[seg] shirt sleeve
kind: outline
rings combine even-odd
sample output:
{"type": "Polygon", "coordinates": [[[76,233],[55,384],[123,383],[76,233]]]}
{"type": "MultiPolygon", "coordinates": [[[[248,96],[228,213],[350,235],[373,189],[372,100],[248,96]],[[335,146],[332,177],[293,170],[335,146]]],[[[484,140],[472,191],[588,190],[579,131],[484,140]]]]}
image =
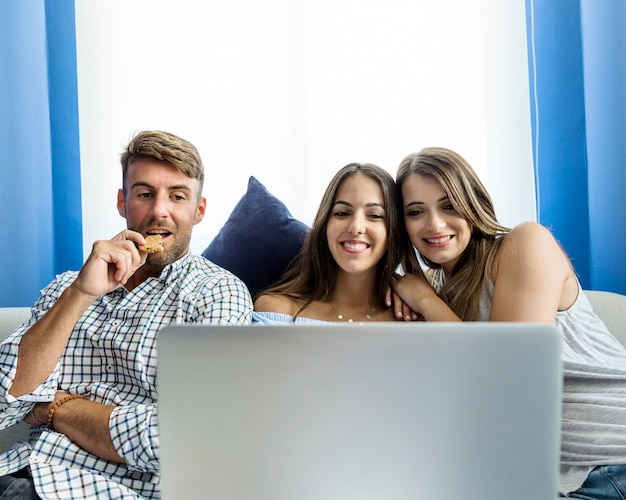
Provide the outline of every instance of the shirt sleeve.
{"type": "Polygon", "coordinates": [[[9,393],[15,374],[17,362],[19,344],[23,330],[18,329],[0,345],[0,429],[7,428],[20,422],[36,402],[48,402],[53,400],[56,392],[59,369],[58,365],[46,380],[31,392],[16,398],[9,393]]]}
{"type": "Polygon", "coordinates": [[[155,473],[159,471],[159,444],[158,421],[155,404],[119,405],[113,411],[109,420],[110,433],[116,451],[125,460],[129,470],[155,473]]]}
{"type": "Polygon", "coordinates": [[[74,277],[74,273],[68,273],[59,276],[45,288],[31,310],[31,318],[8,336],[0,345],[0,429],[9,427],[20,422],[36,402],[48,402],[53,400],[58,386],[59,368],[58,364],[46,380],[31,392],[16,398],[9,393],[15,376],[17,364],[19,346],[23,334],[50,308],[74,277]]]}
{"type": "Polygon", "coordinates": [[[246,324],[250,324],[252,315],[253,305],[251,296],[243,281],[234,275],[229,273],[225,273],[220,279],[207,287],[204,293],[200,294],[198,301],[198,311],[199,317],[197,322],[202,323],[229,325],[246,324]]]}

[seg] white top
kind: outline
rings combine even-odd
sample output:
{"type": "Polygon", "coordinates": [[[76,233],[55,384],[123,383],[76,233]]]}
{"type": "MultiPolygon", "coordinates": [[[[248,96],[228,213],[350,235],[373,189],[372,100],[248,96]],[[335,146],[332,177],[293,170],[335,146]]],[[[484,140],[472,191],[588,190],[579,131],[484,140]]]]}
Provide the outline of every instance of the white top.
{"type": "MultiPolygon", "coordinates": [[[[591,470],[599,465],[611,465],[626,464],[626,348],[612,335],[599,317],[595,314],[591,305],[579,284],[579,295],[569,310],[557,312],[555,323],[562,331],[563,389],[561,462],[560,492],[565,494],[579,488],[591,470]]],[[[480,304],[479,321],[488,321],[493,295],[493,285],[484,286],[480,304]]]]}

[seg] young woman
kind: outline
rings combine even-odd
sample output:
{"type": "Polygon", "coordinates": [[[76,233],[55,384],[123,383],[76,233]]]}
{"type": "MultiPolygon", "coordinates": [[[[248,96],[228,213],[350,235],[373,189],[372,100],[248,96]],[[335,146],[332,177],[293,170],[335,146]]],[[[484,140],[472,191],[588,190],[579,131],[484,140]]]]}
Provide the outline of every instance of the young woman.
{"type": "Polygon", "coordinates": [[[405,276],[396,276],[392,282],[393,290],[405,304],[393,306],[398,317],[405,317],[415,311],[429,321],[515,321],[556,323],[562,331],[564,377],[560,496],[590,499],[625,499],[626,493],[626,350],[594,313],[582,290],[570,260],[550,232],[537,223],[527,222],[510,229],[499,224],[489,195],[469,164],[458,153],[442,148],[428,148],[404,158],[399,167],[396,182],[401,196],[406,233],[422,262],[418,262],[415,252],[410,252],[405,276]]]}
{"type": "Polygon", "coordinates": [[[264,323],[287,322],[354,322],[396,320],[393,310],[385,304],[385,296],[390,285],[391,276],[402,258],[401,237],[398,230],[399,214],[394,180],[388,172],[375,165],[353,163],[344,167],[334,176],[325,192],[313,225],[296,263],[279,282],[256,298],[253,321],[264,323]]]}

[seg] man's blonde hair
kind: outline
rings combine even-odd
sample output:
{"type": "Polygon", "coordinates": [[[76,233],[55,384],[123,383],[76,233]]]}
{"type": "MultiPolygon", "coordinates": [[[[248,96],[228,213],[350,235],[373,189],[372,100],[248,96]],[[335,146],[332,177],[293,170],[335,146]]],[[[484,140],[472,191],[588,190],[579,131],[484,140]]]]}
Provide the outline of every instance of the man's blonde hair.
{"type": "Polygon", "coordinates": [[[201,196],[204,180],[204,167],[200,156],[195,146],[188,141],[172,133],[161,131],[141,131],[134,135],[121,155],[120,160],[122,168],[124,191],[126,178],[129,166],[139,158],[153,158],[157,160],[168,162],[180,172],[189,177],[198,180],[201,185],[197,196],[201,196]]]}

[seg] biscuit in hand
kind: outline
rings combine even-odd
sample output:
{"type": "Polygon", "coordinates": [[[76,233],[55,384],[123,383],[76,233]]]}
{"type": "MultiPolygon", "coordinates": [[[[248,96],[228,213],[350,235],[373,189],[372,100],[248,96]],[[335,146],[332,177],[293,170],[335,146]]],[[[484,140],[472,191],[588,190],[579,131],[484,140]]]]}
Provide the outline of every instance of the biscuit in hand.
{"type": "Polygon", "coordinates": [[[150,235],[146,236],[146,244],[138,246],[139,250],[149,253],[155,253],[165,251],[162,242],[162,237],[159,233],[154,235],[150,235]]]}

